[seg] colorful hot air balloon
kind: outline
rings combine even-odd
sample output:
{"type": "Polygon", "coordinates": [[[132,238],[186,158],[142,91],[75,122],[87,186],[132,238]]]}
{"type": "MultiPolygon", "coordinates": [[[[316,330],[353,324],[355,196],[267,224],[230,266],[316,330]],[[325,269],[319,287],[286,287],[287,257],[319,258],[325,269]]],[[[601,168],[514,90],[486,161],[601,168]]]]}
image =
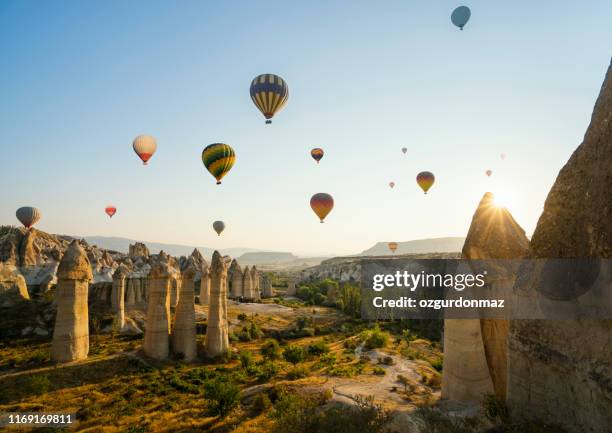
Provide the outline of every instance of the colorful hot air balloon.
{"type": "Polygon", "coordinates": [[[133,141],[133,148],[135,152],[140,158],[143,162],[144,165],[146,165],[155,152],[157,148],[157,144],[155,138],[149,135],[138,135],[133,141]]]}
{"type": "Polygon", "coordinates": [[[408,149],[405,147],[404,147],[401,149],[404,154],[406,154],[408,149]]]}
{"type": "Polygon", "coordinates": [[[426,194],[428,193],[427,192],[435,182],[435,177],[433,173],[427,171],[423,171],[418,174],[416,178],[417,183],[421,188],[424,192],[426,194]]]}
{"type": "Polygon", "coordinates": [[[394,188],[395,184],[396,183],[392,181],[390,182],[389,183],[390,188],[394,188]]]}
{"type": "Polygon", "coordinates": [[[321,223],[323,223],[325,218],[329,213],[333,209],[334,203],[332,196],[326,193],[318,193],[313,195],[310,201],[310,205],[315,214],[319,217],[321,223]]]}
{"type": "Polygon", "coordinates": [[[225,225],[223,221],[216,221],[214,222],[213,223],[213,228],[215,231],[220,237],[221,231],[222,233],[225,228],[225,225]]]}
{"type": "Polygon", "coordinates": [[[388,248],[390,249],[392,253],[395,253],[398,247],[398,243],[396,242],[389,242],[388,244],[388,248]]]}
{"type": "Polygon", "coordinates": [[[451,16],[451,20],[454,25],[458,27],[462,30],[469,20],[471,15],[470,9],[466,6],[459,6],[452,12],[451,16]]]}
{"type": "Polygon", "coordinates": [[[273,117],[287,102],[289,94],[288,87],[285,81],[279,76],[272,74],[263,74],[256,77],[252,82],[250,88],[250,96],[254,103],[264,116],[267,119],[265,123],[270,124],[273,117]]]}
{"type": "Polygon", "coordinates": [[[488,171],[487,169],[485,173],[486,175],[486,176],[490,177],[492,174],[492,170],[488,169],[488,171]]]}
{"type": "Polygon", "coordinates": [[[214,176],[217,181],[217,184],[221,184],[221,180],[231,169],[235,162],[235,153],[232,147],[227,144],[219,143],[214,143],[207,146],[202,153],[202,161],[207,170],[214,176]]]}
{"type": "Polygon", "coordinates": [[[320,160],[321,160],[324,155],[324,153],[323,149],[319,148],[313,148],[311,151],[311,155],[312,157],[318,164],[320,160]]]}
{"type": "Polygon", "coordinates": [[[105,208],[105,212],[111,219],[117,211],[116,207],[110,205],[105,208]]]}
{"type": "Polygon", "coordinates": [[[16,212],[16,216],[19,221],[28,229],[34,225],[35,223],[39,221],[41,217],[41,213],[37,208],[33,207],[25,206],[27,207],[20,207],[16,212]]]}

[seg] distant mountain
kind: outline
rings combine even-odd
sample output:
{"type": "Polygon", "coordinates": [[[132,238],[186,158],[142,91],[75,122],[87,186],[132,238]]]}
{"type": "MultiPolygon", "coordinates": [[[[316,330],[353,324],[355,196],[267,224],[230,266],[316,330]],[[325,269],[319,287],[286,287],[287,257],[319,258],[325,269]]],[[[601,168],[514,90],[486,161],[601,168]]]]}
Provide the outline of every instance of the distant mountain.
{"type": "Polygon", "coordinates": [[[236,259],[241,265],[264,264],[273,264],[286,263],[294,261],[299,258],[298,257],[289,252],[268,252],[265,251],[261,252],[246,252],[236,259]]]}
{"type": "MultiPolygon", "coordinates": [[[[143,242],[147,247],[151,253],[158,253],[161,249],[173,256],[189,256],[195,247],[206,257],[211,257],[214,250],[208,247],[174,244],[168,244],[155,242],[139,241],[132,239],[117,237],[85,236],[86,237],[73,236],[76,238],[84,238],[89,244],[96,245],[101,248],[112,250],[124,253],[128,253],[129,245],[138,242],[143,242]]],[[[223,254],[236,257],[248,252],[260,251],[252,248],[227,248],[219,251],[223,254]]]]}
{"type": "MultiPolygon", "coordinates": [[[[409,254],[444,253],[461,251],[466,237],[444,237],[442,238],[425,239],[402,242],[398,242],[398,247],[394,255],[409,254]]],[[[379,242],[358,255],[365,256],[392,255],[388,247],[388,242],[379,242]]]]}

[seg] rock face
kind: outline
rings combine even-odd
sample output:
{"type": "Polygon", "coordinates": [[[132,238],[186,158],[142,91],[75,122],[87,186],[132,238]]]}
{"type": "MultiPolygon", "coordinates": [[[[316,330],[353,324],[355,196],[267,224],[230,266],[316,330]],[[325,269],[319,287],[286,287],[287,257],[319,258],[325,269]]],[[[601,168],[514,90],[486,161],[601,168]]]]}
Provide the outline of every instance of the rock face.
{"type": "MultiPolygon", "coordinates": [[[[609,432],[612,425],[612,320],[521,320],[511,322],[509,341],[509,376],[507,400],[513,414],[559,424],[568,431],[576,433],[609,432]]],[[[531,242],[529,255],[534,258],[612,258],[612,66],[608,72],[595,106],[591,121],[583,141],[560,172],[547,198],[531,242]]],[[[612,296],[609,288],[601,293],[602,302],[608,301],[612,296]]]]}
{"type": "Polygon", "coordinates": [[[253,282],[251,273],[250,269],[247,265],[244,269],[243,276],[242,284],[243,290],[243,297],[249,300],[253,300],[255,296],[254,293],[253,282]]]}
{"type": "Polygon", "coordinates": [[[272,285],[270,279],[267,274],[263,273],[262,273],[260,277],[260,285],[262,290],[262,294],[264,298],[269,298],[274,296],[272,285]]]}
{"type": "Polygon", "coordinates": [[[169,290],[172,273],[167,255],[160,254],[160,259],[154,263],[149,276],[149,292],[147,308],[146,326],[144,340],[144,351],[147,356],[157,359],[166,359],[169,354],[169,334],[171,329],[170,320],[170,301],[169,290]]]}
{"type": "Polygon", "coordinates": [[[135,244],[131,245],[129,245],[129,250],[128,255],[133,259],[140,257],[147,258],[149,257],[149,251],[145,244],[144,243],[136,242],[135,244]]]}
{"type": "Polygon", "coordinates": [[[259,274],[256,267],[254,265],[251,269],[251,279],[253,287],[252,288],[252,295],[254,300],[258,300],[261,299],[259,283],[259,274]]]}
{"type": "Polygon", "coordinates": [[[51,356],[54,361],[65,362],[78,360],[87,358],[89,347],[88,302],[88,286],[93,277],[90,264],[85,252],[77,241],[73,241],[66,251],[59,265],[58,272],[58,285],[56,293],[57,312],[52,344],[51,356]]]}
{"type": "Polygon", "coordinates": [[[238,262],[234,259],[231,263],[228,273],[229,287],[229,297],[235,299],[243,297],[244,294],[243,289],[243,273],[241,268],[238,262]]]}
{"type": "Polygon", "coordinates": [[[289,281],[288,284],[287,293],[286,291],[287,296],[295,296],[297,292],[296,289],[296,282],[292,280],[293,281],[289,281]]]}
{"type": "Polygon", "coordinates": [[[211,283],[210,272],[208,265],[204,264],[201,271],[200,289],[200,293],[199,300],[201,305],[208,305],[210,297],[210,287],[211,283]]]}
{"type": "Polygon", "coordinates": [[[0,307],[11,307],[21,301],[30,299],[25,279],[14,265],[0,263],[0,307]]]}
{"type": "MultiPolygon", "coordinates": [[[[455,401],[477,403],[481,402],[485,394],[494,392],[503,400],[506,395],[507,360],[507,337],[509,325],[507,320],[495,319],[446,319],[444,325],[444,356],[442,396],[455,401]]],[[[493,194],[487,192],[481,200],[473,217],[461,256],[467,260],[488,259],[520,259],[526,255],[529,243],[524,231],[516,222],[507,209],[495,205],[493,194]]],[[[505,288],[513,286],[514,275],[510,279],[493,283],[505,288]]]]}
{"type": "Polygon", "coordinates": [[[125,265],[120,265],[113,275],[113,282],[111,296],[111,307],[115,315],[115,317],[113,325],[115,329],[120,330],[125,326],[125,289],[126,277],[129,271],[125,265]]]}
{"type": "Polygon", "coordinates": [[[227,265],[224,261],[219,252],[214,251],[210,267],[211,279],[211,285],[207,327],[205,345],[206,356],[212,358],[227,354],[230,348],[228,334],[227,307],[226,279],[227,277],[227,265]]]}
{"type": "Polygon", "coordinates": [[[182,273],[182,282],[179,287],[181,292],[179,297],[179,301],[175,313],[175,318],[172,336],[172,345],[174,353],[181,354],[186,362],[192,361],[197,357],[196,340],[195,309],[194,302],[195,295],[194,290],[194,281],[196,273],[196,265],[192,261],[182,273]]]}
{"type": "Polygon", "coordinates": [[[179,300],[180,294],[180,289],[181,281],[178,277],[174,276],[171,278],[170,285],[170,304],[172,308],[176,308],[177,305],[179,300]]]}

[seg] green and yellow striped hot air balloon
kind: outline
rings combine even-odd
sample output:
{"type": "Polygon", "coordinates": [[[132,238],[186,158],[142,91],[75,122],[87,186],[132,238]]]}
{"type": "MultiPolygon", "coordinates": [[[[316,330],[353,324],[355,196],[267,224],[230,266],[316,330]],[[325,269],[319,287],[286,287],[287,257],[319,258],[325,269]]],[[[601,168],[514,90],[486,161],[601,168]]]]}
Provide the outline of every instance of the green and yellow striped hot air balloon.
{"type": "Polygon", "coordinates": [[[253,79],[250,88],[250,95],[254,103],[264,116],[268,120],[264,123],[269,124],[273,122],[271,120],[276,113],[281,110],[288,100],[289,92],[286,82],[279,76],[272,74],[262,74],[253,79]]]}
{"type": "Polygon", "coordinates": [[[235,153],[232,147],[227,144],[221,143],[214,143],[207,146],[202,153],[202,161],[207,170],[214,176],[217,181],[217,184],[221,184],[221,180],[229,171],[235,163],[235,153]]]}

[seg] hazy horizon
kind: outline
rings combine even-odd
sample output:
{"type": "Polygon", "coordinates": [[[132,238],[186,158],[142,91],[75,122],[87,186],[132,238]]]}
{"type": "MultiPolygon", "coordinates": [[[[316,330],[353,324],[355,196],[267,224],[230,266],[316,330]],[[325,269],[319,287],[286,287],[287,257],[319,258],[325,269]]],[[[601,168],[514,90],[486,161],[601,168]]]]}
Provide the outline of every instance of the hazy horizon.
{"type": "Polygon", "coordinates": [[[612,2],[579,3],[469,1],[473,16],[463,32],[450,24],[450,12],[462,2],[389,2],[372,13],[372,2],[269,3],[259,8],[247,2],[215,3],[115,2],[65,1],[60,9],[53,3],[26,1],[0,2],[0,46],[4,59],[0,74],[0,142],[3,167],[0,180],[5,187],[0,205],[0,224],[18,225],[14,210],[23,205],[37,206],[44,215],[36,227],[50,233],[80,233],[222,249],[243,248],[291,252],[303,256],[355,254],[379,242],[466,235],[473,214],[485,190],[499,195],[517,221],[531,236],[556,175],[582,140],[610,58],[612,2]],[[250,99],[248,89],[253,76],[267,72],[278,74],[289,83],[289,102],[268,127],[250,99]],[[203,148],[214,141],[231,144],[237,153],[236,164],[218,187],[199,159],[203,148]],[[144,133],[156,136],[159,150],[145,168],[130,147],[134,136],[144,133]],[[336,206],[322,225],[308,206],[311,196],[319,191],[333,194],[336,206]],[[427,196],[418,189],[414,177],[421,170],[433,171],[437,180],[427,196]],[[308,155],[312,147],[322,147],[326,153],[319,166],[308,155]],[[227,228],[220,238],[211,227],[213,220],[225,220],[227,228]],[[107,204],[117,205],[118,213],[110,220],[103,211],[107,204]],[[268,10],[282,9],[282,19],[268,10]]]}

